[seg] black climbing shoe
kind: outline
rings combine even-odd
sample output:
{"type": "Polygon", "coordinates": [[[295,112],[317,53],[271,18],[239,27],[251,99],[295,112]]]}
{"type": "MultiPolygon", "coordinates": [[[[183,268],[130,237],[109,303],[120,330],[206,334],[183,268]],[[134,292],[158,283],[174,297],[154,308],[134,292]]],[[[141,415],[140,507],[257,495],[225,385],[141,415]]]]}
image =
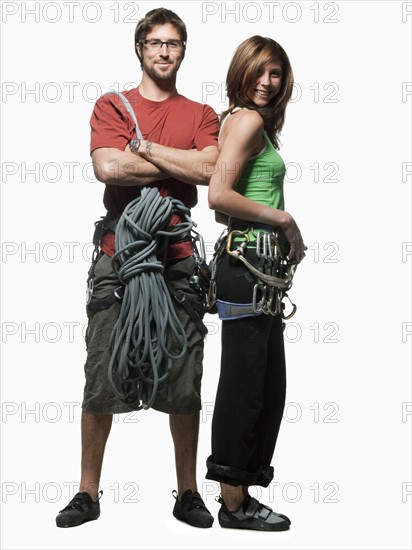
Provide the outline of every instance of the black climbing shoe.
{"type": "Polygon", "coordinates": [[[98,519],[100,515],[100,505],[99,500],[104,491],[100,491],[99,493],[97,502],[94,502],[88,492],[81,492],[77,493],[67,506],[60,511],[56,518],[56,523],[57,527],[62,527],[64,528],[77,526],[89,521],[98,519]]]}
{"type": "Polygon", "coordinates": [[[208,528],[212,526],[214,519],[205,505],[199,493],[188,490],[182,495],[181,500],[177,500],[177,491],[171,492],[176,500],[173,510],[174,517],[195,527],[204,528],[208,528]]]}
{"type": "Polygon", "coordinates": [[[221,497],[217,500],[221,505],[218,516],[220,526],[226,528],[245,529],[265,531],[284,531],[289,529],[291,523],[288,517],[282,514],[278,514],[274,512],[268,507],[260,503],[255,499],[248,495],[239,510],[235,512],[229,511],[221,497]]]}

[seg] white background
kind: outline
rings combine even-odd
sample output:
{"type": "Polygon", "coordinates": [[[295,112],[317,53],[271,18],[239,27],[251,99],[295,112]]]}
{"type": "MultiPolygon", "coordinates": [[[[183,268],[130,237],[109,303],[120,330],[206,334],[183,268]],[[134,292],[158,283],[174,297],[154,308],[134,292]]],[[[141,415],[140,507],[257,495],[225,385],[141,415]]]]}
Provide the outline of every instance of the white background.
{"type": "MultiPolygon", "coordinates": [[[[410,369],[411,318],[409,281],[411,261],[410,204],[411,165],[410,146],[412,89],[410,67],[412,2],[384,1],[292,2],[2,2],[2,273],[2,547],[7,549],[258,548],[314,549],[410,549],[410,512],[412,497],[410,445],[411,414],[410,369]],[[288,403],[274,459],[275,477],[269,489],[253,489],[253,495],[292,518],[292,530],[279,534],[227,531],[215,524],[210,530],[197,530],[175,520],[171,514],[175,484],[173,450],[166,416],[154,411],[116,418],[107,446],[101,482],[104,491],[101,519],[73,529],[56,529],[54,518],[77,490],[80,459],[80,419],[85,351],[82,332],[85,322],[85,285],[93,221],[103,214],[102,185],[94,180],[89,164],[89,120],[94,102],[101,93],[140,80],[140,70],[133,49],[134,26],[147,11],[162,5],[176,11],[186,22],[189,34],[187,54],[178,77],[178,92],[221,111],[226,106],[223,83],[232,53],[242,40],[257,33],[279,41],[290,56],[296,79],[294,100],[288,108],[281,153],[289,167],[285,187],[287,208],[297,220],[310,250],[297,272],[291,295],[299,309],[287,327],[288,403]]],[[[216,316],[208,316],[209,334],[206,345],[198,468],[199,490],[216,518],[218,484],[204,480],[205,461],[210,451],[211,416],[219,368],[220,324],[216,316]]],[[[210,251],[220,231],[207,207],[206,190],[201,188],[193,215],[210,251]]]]}

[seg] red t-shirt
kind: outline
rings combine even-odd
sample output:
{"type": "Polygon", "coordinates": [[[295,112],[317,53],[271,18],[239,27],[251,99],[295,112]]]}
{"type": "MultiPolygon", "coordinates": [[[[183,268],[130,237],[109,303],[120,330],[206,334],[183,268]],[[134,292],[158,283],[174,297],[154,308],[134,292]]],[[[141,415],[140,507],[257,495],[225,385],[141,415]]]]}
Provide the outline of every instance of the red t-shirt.
{"type": "MultiPolygon", "coordinates": [[[[194,149],[201,150],[209,146],[217,146],[218,118],[212,108],[207,105],[192,101],[181,95],[177,94],[163,101],[157,102],[146,99],[139,92],[137,88],[123,92],[135,112],[138,123],[144,139],[167,146],[185,150],[194,149]]],[[[96,103],[90,120],[91,130],[91,151],[103,147],[116,148],[123,151],[131,140],[136,138],[134,122],[119,97],[115,94],[102,97],[96,103]]],[[[106,209],[116,217],[120,217],[126,205],[140,194],[141,186],[106,185],[103,201],[106,209]]],[[[152,185],[158,188],[162,196],[172,196],[180,200],[189,208],[195,207],[197,200],[197,188],[193,185],[189,185],[175,179],[171,178],[152,185]]],[[[168,259],[184,258],[192,254],[191,242],[169,245],[168,259]]],[[[114,253],[114,235],[109,233],[102,238],[101,249],[111,257],[114,253]]],[[[174,225],[181,220],[174,214],[170,225],[174,225]]]]}

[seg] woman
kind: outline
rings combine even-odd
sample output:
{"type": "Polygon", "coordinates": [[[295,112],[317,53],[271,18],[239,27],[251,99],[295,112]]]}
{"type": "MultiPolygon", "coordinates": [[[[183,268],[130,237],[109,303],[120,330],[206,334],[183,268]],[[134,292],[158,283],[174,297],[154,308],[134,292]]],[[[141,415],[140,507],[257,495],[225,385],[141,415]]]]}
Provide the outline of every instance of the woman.
{"type": "Polygon", "coordinates": [[[208,471],[206,477],[221,482],[219,522],[222,527],[277,531],[289,529],[290,521],[286,516],[274,512],[249,495],[248,487],[252,485],[268,486],[273,477],[271,462],[284,409],[286,385],[281,294],[254,275],[253,268],[268,275],[274,275],[273,242],[280,248],[279,239],[284,236],[288,265],[297,264],[304,258],[306,249],[299,228],[291,215],[284,211],[283,186],[285,166],[276,150],[279,146],[278,137],[284,122],[286,106],[292,94],[293,77],[289,59],[281,46],[270,38],[253,36],[242,43],[236,51],[229,67],[226,84],[230,108],[222,114],[217,167],[209,185],[209,207],[215,210],[217,221],[227,220],[230,241],[218,264],[216,279],[218,312],[222,320],[222,346],[221,369],[212,426],[212,453],[207,462],[208,471]],[[238,259],[240,254],[248,265],[238,259]]]}

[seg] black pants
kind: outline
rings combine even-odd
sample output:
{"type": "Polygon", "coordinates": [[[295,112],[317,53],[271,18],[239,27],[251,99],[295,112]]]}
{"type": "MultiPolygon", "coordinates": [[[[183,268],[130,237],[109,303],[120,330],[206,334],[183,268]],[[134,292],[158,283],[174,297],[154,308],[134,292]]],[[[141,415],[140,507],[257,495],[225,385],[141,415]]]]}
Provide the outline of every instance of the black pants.
{"type": "MultiPolygon", "coordinates": [[[[286,388],[286,375],[282,320],[280,316],[261,315],[235,320],[227,320],[222,322],[222,346],[221,369],[212,424],[212,453],[207,462],[208,471],[206,478],[234,485],[255,485],[268,486],[273,477],[273,469],[270,465],[273,455],[284,409],[286,388]]],[[[247,269],[226,255],[221,262],[217,281],[218,295],[222,300],[243,303],[251,303],[254,281],[247,269]]]]}

